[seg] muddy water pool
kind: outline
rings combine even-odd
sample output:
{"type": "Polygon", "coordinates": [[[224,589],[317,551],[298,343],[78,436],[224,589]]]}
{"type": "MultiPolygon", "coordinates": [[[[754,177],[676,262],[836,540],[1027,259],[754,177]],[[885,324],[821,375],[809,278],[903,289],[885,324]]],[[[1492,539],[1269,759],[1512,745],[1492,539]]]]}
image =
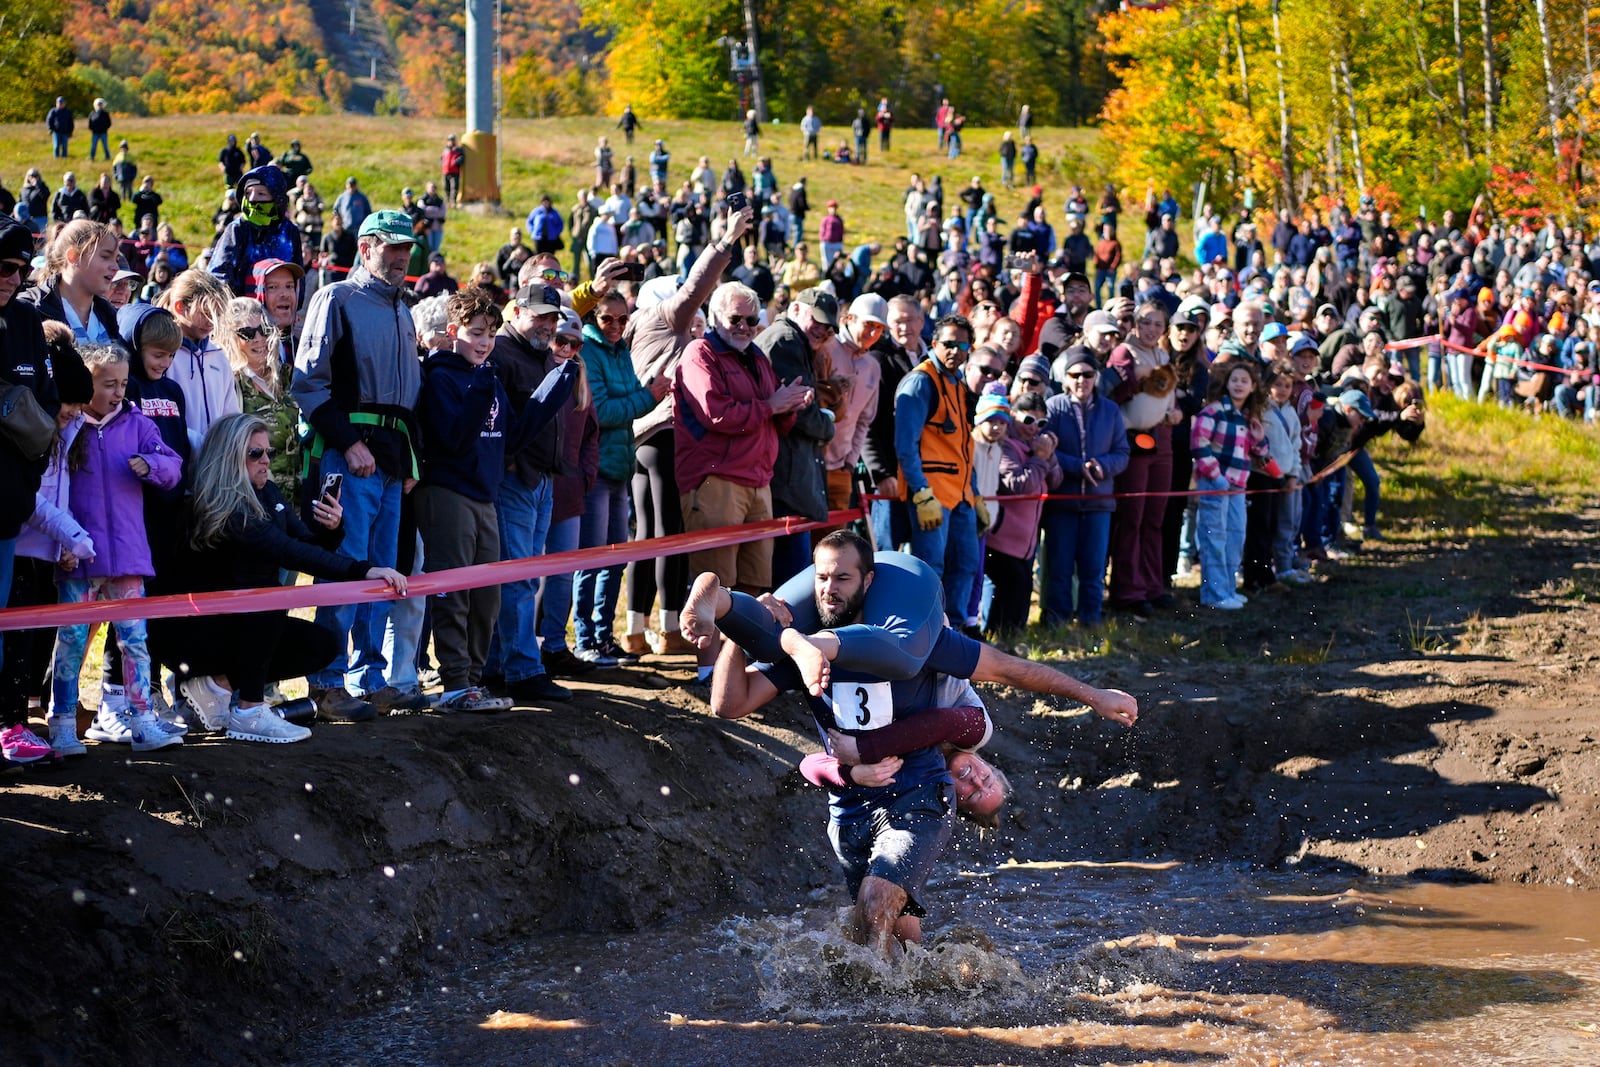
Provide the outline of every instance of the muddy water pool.
{"type": "Polygon", "coordinates": [[[1382,881],[1218,866],[1011,863],[994,869],[943,869],[929,890],[928,946],[895,967],[881,965],[838,936],[842,888],[819,893],[792,912],[680,923],[624,936],[544,936],[413,985],[386,990],[382,1009],[307,1033],[292,1059],[307,1064],[516,1064],[900,1063],[1341,1065],[1482,1064],[1592,1065],[1600,1062],[1600,904],[1591,893],[1561,888],[1382,881]]]}

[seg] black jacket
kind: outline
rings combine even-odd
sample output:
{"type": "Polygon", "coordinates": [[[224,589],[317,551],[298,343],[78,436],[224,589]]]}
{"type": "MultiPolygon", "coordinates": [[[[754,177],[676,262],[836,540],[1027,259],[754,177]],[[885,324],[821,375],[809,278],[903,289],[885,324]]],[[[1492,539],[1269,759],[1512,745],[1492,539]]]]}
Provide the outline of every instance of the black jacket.
{"type": "MultiPolygon", "coordinates": [[[[45,342],[39,315],[34,307],[13,298],[0,308],[0,390],[19,385],[27,386],[47,412],[54,414],[58,406],[54,384],[49,375],[45,342]]],[[[0,436],[0,539],[13,539],[33,512],[37,493],[47,460],[27,458],[8,438],[0,436]]]]}
{"type": "MultiPolygon", "coordinates": [[[[781,437],[770,488],[774,516],[795,515],[818,520],[827,518],[827,498],[824,450],[835,434],[834,420],[823,411],[814,394],[812,401],[796,411],[793,429],[781,437]]],[[[817,383],[810,344],[804,332],[789,317],[783,316],[756,337],[753,345],[767,356],[781,385],[798,379],[815,393],[817,383]]]]}
{"type": "Polygon", "coordinates": [[[223,537],[217,544],[204,549],[191,549],[176,577],[186,591],[211,591],[279,586],[280,570],[287,569],[334,581],[361,580],[373,565],[365,560],[355,560],[335,552],[343,538],[343,526],[330,531],[319,526],[314,534],[280,493],[276,483],[270,480],[255,494],[267,514],[266,520],[236,516],[224,527],[223,537]]]}
{"type": "MultiPolygon", "coordinates": [[[[51,278],[41,285],[30,288],[18,294],[16,299],[33,305],[41,319],[67,323],[59,287],[59,278],[51,278]]],[[[94,297],[92,304],[92,313],[105,329],[109,337],[114,340],[120,336],[115,306],[102,297],[94,297]]]]}

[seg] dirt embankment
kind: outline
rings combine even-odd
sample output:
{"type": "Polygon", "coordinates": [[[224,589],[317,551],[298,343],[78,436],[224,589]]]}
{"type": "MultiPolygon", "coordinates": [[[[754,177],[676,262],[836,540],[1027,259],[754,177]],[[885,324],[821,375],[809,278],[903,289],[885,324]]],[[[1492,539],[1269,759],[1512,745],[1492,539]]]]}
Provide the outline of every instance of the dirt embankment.
{"type": "MultiPolygon", "coordinates": [[[[629,929],[700,909],[784,908],[837,878],[823,833],[824,801],[790,770],[813,744],[797,701],[784,701],[741,723],[720,723],[680,689],[582,684],[573,707],[484,718],[413,718],[320,729],[309,743],[281,748],[209,740],[141,757],[102,746],[67,767],[0,778],[0,819],[7,851],[0,887],[13,926],[0,1001],[8,1061],[24,1063],[275,1062],[289,1037],[315,1019],[368,1006],[428,969],[456,964],[482,946],[548,929],[629,929]]],[[[1600,879],[1600,767],[1588,680],[1600,652],[1600,580],[1589,561],[1594,519],[1589,515],[1499,556],[1478,546],[1383,544],[1324,584],[1252,606],[1228,620],[1185,613],[1146,626],[1161,654],[1080,661],[1074,672],[1138,694],[1144,715],[1134,732],[1015,693],[990,692],[1000,732],[991,749],[1020,791],[1007,827],[984,841],[962,831],[963,863],[1003,858],[1234,860],[1437,878],[1519,880],[1594,887],[1600,879]]],[[[675,661],[615,680],[684,679],[687,664],[675,661]]]]}

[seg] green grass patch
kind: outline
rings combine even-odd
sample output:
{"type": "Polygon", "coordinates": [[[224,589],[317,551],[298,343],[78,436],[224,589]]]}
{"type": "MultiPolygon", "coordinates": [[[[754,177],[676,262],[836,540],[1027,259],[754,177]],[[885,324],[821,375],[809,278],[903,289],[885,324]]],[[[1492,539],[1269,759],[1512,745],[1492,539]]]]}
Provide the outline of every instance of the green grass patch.
{"type": "MultiPolygon", "coordinates": [[[[209,243],[211,214],[220,204],[224,185],[215,159],[230,131],[243,139],[256,130],[270,150],[281,153],[296,138],[314,164],[313,181],[329,205],[352,174],[377,208],[398,206],[400,190],[409,185],[420,195],[425,181],[438,179],[438,155],[445,135],[462,132],[458,120],[354,116],[207,115],[150,117],[117,116],[113,140],[128,138],[141,175],[153,175],[165,200],[162,218],[172,222],[181,240],[197,248],[209,243]]],[[[704,154],[718,174],[735,157],[748,177],[753,161],[742,157],[743,132],[735,122],[654,120],[628,147],[610,118],[596,117],[504,121],[501,140],[502,200],[507,214],[453,211],[444,238],[454,274],[465,271],[474,260],[491,260],[513,223],[520,223],[544,192],[566,211],[577,188],[593,181],[593,149],[599,136],[610,136],[619,166],[631,152],[643,184],[648,185],[648,157],[655,137],[663,138],[673,155],[668,188],[675,191],[704,154]]],[[[968,129],[963,140],[969,150],[954,162],[938,151],[933,129],[896,129],[893,148],[885,156],[877,153],[875,136],[866,167],[801,161],[798,126],[769,126],[761,143],[784,192],[803,174],[807,177],[814,214],[807,224],[812,240],[826,200],[838,199],[847,224],[847,245],[873,240],[887,243],[904,230],[902,205],[911,174],[941,175],[946,189],[946,215],[960,206],[957,194],[975,174],[995,196],[1003,219],[1014,220],[1027,195],[1000,189],[998,153],[1000,129],[968,129]]],[[[1082,184],[1093,201],[1097,194],[1099,133],[1084,129],[1037,129],[1034,138],[1041,148],[1041,179],[1049,182],[1047,201],[1052,223],[1058,226],[1069,183],[1082,184]]],[[[9,160],[7,181],[19,183],[27,167],[37,166],[53,191],[70,168],[86,190],[110,164],[87,162],[88,135],[73,138],[74,159],[54,160],[43,124],[0,125],[0,152],[9,160]]],[[[123,209],[124,224],[132,227],[131,208],[123,209]]]]}

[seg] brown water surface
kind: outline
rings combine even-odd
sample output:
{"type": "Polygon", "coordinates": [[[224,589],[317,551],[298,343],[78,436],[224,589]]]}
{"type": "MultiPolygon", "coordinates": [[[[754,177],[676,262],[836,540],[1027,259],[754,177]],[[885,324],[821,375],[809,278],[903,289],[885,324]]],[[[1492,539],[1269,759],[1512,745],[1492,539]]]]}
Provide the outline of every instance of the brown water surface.
{"type": "Polygon", "coordinates": [[[1600,1064],[1600,908],[1591,893],[1546,887],[1406,883],[1192,865],[1088,865],[1012,863],[999,868],[944,872],[930,890],[929,945],[898,966],[884,966],[838,936],[837,889],[793,913],[674,925],[623,937],[542,937],[416,988],[390,990],[389,1008],[307,1035],[294,1059],[313,1064],[733,1063],[1278,1064],[1372,1067],[1419,1064],[1600,1064]]]}

